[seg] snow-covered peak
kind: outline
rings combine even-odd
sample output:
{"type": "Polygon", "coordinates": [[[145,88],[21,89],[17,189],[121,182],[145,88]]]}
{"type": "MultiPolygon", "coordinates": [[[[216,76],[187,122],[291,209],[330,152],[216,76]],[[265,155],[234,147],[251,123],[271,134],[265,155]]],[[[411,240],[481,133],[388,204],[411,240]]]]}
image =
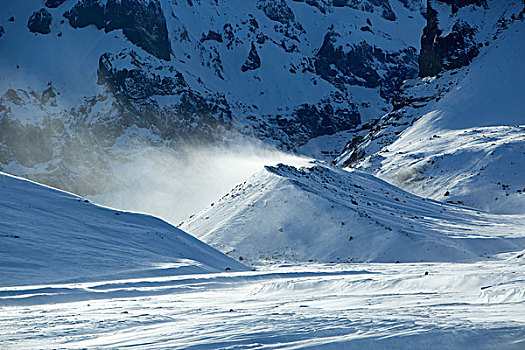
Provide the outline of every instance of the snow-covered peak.
{"type": "Polygon", "coordinates": [[[498,217],[480,213],[469,209],[428,200],[408,193],[367,174],[357,171],[348,172],[323,163],[316,162],[300,168],[281,164],[275,167],[268,167],[238,186],[209,208],[193,217],[180,227],[229,255],[245,262],[255,263],[267,260],[338,262],[373,261],[377,262],[414,261],[451,261],[483,259],[486,254],[516,250],[518,242],[525,240],[522,217],[498,217]]]}

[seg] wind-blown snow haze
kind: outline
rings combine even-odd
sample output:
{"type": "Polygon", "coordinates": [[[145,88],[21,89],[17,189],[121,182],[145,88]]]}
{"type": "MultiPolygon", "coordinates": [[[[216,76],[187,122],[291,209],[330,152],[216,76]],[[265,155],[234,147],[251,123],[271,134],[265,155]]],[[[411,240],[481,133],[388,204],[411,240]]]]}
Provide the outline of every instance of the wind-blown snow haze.
{"type": "Polygon", "coordinates": [[[88,197],[96,203],[116,208],[155,215],[173,224],[179,224],[219,199],[235,186],[245,180],[265,166],[283,163],[300,165],[306,163],[308,159],[268,148],[264,148],[260,145],[246,143],[229,146],[199,146],[175,152],[171,149],[146,146],[138,147],[132,150],[125,150],[128,154],[124,160],[112,162],[114,176],[109,180],[111,187],[115,188],[114,192],[88,197]]]}

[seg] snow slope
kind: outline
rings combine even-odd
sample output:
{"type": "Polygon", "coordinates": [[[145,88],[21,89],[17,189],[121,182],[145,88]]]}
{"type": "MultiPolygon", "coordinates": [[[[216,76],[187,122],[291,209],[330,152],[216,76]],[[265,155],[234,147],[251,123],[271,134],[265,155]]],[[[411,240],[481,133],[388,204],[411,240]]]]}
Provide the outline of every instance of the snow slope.
{"type": "Polygon", "coordinates": [[[362,140],[351,146],[336,160],[340,166],[350,166],[364,170],[413,193],[438,200],[459,203],[494,213],[511,214],[525,214],[525,167],[525,102],[523,98],[525,91],[525,67],[523,63],[525,48],[521,43],[525,32],[525,21],[517,19],[524,6],[507,2],[493,2],[493,9],[483,26],[479,26],[478,41],[488,43],[469,66],[432,77],[407,82],[402,93],[405,106],[383,117],[362,140]]]}
{"type": "Polygon", "coordinates": [[[246,270],[245,266],[227,257],[191,236],[154,217],[98,207],[77,196],[2,173],[0,173],[0,286],[5,286],[47,283],[57,281],[82,281],[159,276],[178,274],[218,272],[225,269],[246,270]]]}
{"type": "Polygon", "coordinates": [[[521,216],[500,216],[483,213],[470,209],[438,202],[413,195],[359,171],[347,171],[318,162],[297,168],[281,164],[275,167],[268,167],[235,188],[218,202],[181,225],[181,228],[231,256],[248,263],[255,263],[267,260],[337,262],[373,261],[377,262],[460,261],[486,259],[497,253],[521,250],[525,240],[525,218],[521,216]]]}

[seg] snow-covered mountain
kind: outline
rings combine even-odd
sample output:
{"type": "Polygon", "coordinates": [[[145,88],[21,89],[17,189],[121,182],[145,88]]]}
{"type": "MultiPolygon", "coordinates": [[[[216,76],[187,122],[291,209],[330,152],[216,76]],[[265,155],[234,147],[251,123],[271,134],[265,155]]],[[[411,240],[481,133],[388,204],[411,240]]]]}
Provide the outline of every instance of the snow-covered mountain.
{"type": "MultiPolygon", "coordinates": [[[[485,10],[474,7],[461,8],[455,13],[440,17],[437,26],[443,30],[442,38],[448,27],[460,18],[469,20],[469,27],[476,28],[471,38],[474,42],[483,43],[472,62],[463,67],[441,65],[439,74],[405,82],[395,102],[396,108],[370,125],[368,129],[350,141],[342,155],[338,157],[337,164],[361,169],[374,174],[387,181],[419,195],[447,202],[465,205],[496,213],[513,214],[525,214],[525,102],[523,98],[525,91],[525,67],[523,63],[525,47],[522,43],[525,32],[525,5],[519,2],[489,2],[489,7],[485,10]],[[478,15],[480,11],[487,13],[483,18],[478,15]]],[[[427,58],[426,71],[420,69],[420,75],[431,75],[431,64],[427,58]]],[[[433,47],[428,46],[428,51],[440,51],[438,39],[433,47]]],[[[435,52],[437,62],[448,63],[435,52]]],[[[446,13],[446,7],[440,6],[437,13],[446,13]]]]}
{"type": "MultiPolygon", "coordinates": [[[[418,195],[498,213],[518,214],[524,211],[523,152],[523,67],[521,63],[524,8],[523,1],[444,0],[422,1],[249,1],[71,0],[12,2],[1,10],[5,13],[0,40],[0,73],[10,78],[1,80],[0,86],[5,92],[0,102],[0,161],[2,169],[81,194],[98,195],[98,199],[122,189],[121,164],[138,164],[137,149],[167,149],[173,153],[185,151],[197,144],[216,143],[242,144],[246,138],[256,138],[267,144],[331,160],[342,145],[347,144],[336,165],[364,170],[418,195]]],[[[168,175],[174,167],[165,167],[168,175]]]]}
{"type": "Polygon", "coordinates": [[[0,263],[1,287],[31,285],[62,281],[81,282],[116,279],[155,277],[180,274],[207,273],[228,270],[245,271],[246,267],[158,218],[96,206],[83,198],[2,173],[0,173],[0,263]]]}
{"type": "Polygon", "coordinates": [[[522,349],[525,332],[525,257],[525,129],[524,0],[7,0],[0,9],[0,170],[88,196],[90,200],[0,172],[0,342],[3,348],[165,348],[492,349],[522,349]],[[175,228],[160,219],[135,212],[148,212],[174,223],[212,200],[211,204],[175,228]],[[235,183],[240,183],[219,199],[235,183]]]}
{"type": "Polygon", "coordinates": [[[79,0],[53,1],[8,1],[0,10],[0,76],[7,78],[0,81],[0,165],[4,170],[82,194],[92,194],[108,191],[102,179],[111,177],[112,162],[124,142],[131,140],[178,149],[181,145],[234,142],[242,135],[285,149],[292,149],[316,137],[350,129],[390,111],[390,102],[404,80],[416,77],[419,42],[424,22],[424,5],[421,0],[346,1],[318,0],[313,1],[173,0],[79,0]],[[85,168],[98,169],[89,179],[83,175],[85,168]]]}
{"type": "MultiPolygon", "coordinates": [[[[441,107],[422,107],[455,87],[461,87],[471,64],[480,68],[468,76],[472,85],[482,87],[503,79],[485,77],[483,63],[502,62],[502,57],[516,57],[501,67],[512,75],[517,86],[496,86],[494,92],[520,94],[519,45],[523,15],[523,3],[519,0],[435,0],[427,2],[420,0],[281,0],[277,1],[159,0],[29,0],[7,2],[0,11],[0,77],[0,114],[0,169],[84,195],[104,194],[113,191],[115,175],[114,162],[130,157],[130,148],[147,145],[177,150],[190,145],[237,143],[246,138],[262,140],[265,144],[329,160],[339,155],[344,145],[352,138],[338,164],[355,166],[357,159],[376,153],[383,146],[394,141],[404,128],[424,114],[441,107]],[[381,126],[393,117],[395,127],[380,131],[393,136],[380,140],[381,147],[365,146],[381,126]],[[411,79],[439,74],[440,78],[411,79]]],[[[425,192],[433,197],[478,206],[457,190],[449,191],[454,197],[444,198],[442,188],[425,192]]],[[[490,126],[521,124],[520,117],[487,116],[490,126]]],[[[511,180],[503,179],[502,184],[519,186],[511,180]]],[[[501,207],[485,201],[483,208],[501,207]]],[[[489,125],[477,122],[467,128],[489,125]]],[[[385,174],[382,178],[392,182],[393,177],[385,174]]],[[[508,209],[495,209],[501,212],[516,212],[508,209]]]]}
{"type": "Polygon", "coordinates": [[[216,203],[184,223],[180,227],[236,259],[246,262],[276,261],[369,262],[470,261],[488,259],[499,253],[519,250],[525,242],[525,219],[521,216],[502,216],[488,214],[460,206],[445,204],[413,195],[360,171],[349,172],[326,164],[316,162],[300,167],[282,165],[267,168],[238,186],[216,203]]]}

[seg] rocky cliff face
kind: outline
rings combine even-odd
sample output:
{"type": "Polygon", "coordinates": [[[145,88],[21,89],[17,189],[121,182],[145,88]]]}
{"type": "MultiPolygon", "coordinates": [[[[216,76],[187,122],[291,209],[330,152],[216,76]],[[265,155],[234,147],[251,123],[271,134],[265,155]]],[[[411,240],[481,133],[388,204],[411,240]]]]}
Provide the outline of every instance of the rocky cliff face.
{"type": "Polygon", "coordinates": [[[121,29],[126,38],[136,45],[153,55],[164,60],[169,60],[171,50],[167,32],[166,21],[160,3],[156,0],[143,1],[141,0],[107,0],[107,2],[95,0],[83,0],[76,3],[71,10],[64,14],[73,28],[83,28],[90,25],[94,25],[99,29],[103,29],[107,32],[121,29]]]}
{"type": "Polygon", "coordinates": [[[323,44],[317,53],[314,65],[318,75],[336,86],[350,85],[371,88],[380,88],[381,96],[387,98],[397,91],[404,80],[413,78],[417,76],[417,56],[415,48],[411,47],[399,51],[391,52],[385,51],[378,47],[372,46],[364,40],[346,49],[340,46],[334,46],[334,37],[340,35],[331,31],[325,35],[323,44]]]}
{"type": "MultiPolygon", "coordinates": [[[[482,45],[475,42],[474,37],[476,29],[460,19],[456,20],[450,31],[447,35],[443,36],[443,31],[439,28],[438,13],[432,6],[432,2],[427,0],[427,24],[423,31],[423,35],[421,39],[421,49],[418,61],[419,65],[419,77],[434,76],[444,70],[456,69],[468,65],[479,53],[479,47],[482,45]]],[[[470,5],[480,6],[485,2],[478,0],[469,1],[449,0],[442,1],[451,5],[453,13],[457,12],[459,7],[470,5]]]]}

